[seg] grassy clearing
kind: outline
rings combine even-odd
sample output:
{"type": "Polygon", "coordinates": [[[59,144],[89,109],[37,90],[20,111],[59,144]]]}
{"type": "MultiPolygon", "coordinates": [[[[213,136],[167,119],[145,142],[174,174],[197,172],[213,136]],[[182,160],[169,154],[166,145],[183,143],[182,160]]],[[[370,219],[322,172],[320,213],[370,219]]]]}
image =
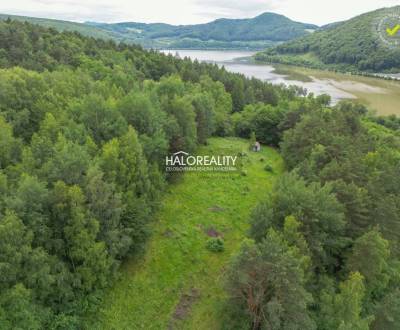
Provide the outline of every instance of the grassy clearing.
{"type": "Polygon", "coordinates": [[[223,278],[224,268],[232,255],[237,251],[248,228],[248,219],[251,209],[261,200],[266,197],[274,180],[283,171],[283,163],[278,153],[274,149],[264,148],[261,153],[248,152],[248,141],[234,138],[217,138],[210,140],[210,146],[201,148],[200,153],[214,154],[246,152],[248,156],[243,165],[247,175],[233,174],[215,174],[186,173],[180,182],[170,187],[154,223],[153,234],[148,244],[144,258],[139,261],[129,261],[123,266],[121,278],[106,295],[99,314],[94,317],[88,329],[216,329],[221,327],[219,314],[224,301],[223,278]],[[213,253],[205,248],[210,236],[217,234],[222,234],[225,244],[225,252],[213,253]],[[264,169],[267,163],[273,167],[273,174],[264,169]]]}

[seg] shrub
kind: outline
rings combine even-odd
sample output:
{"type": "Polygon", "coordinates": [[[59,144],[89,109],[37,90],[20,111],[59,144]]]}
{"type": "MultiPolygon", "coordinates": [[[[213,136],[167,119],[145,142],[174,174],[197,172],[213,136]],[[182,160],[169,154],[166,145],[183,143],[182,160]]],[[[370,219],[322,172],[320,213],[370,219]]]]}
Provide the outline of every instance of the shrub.
{"type": "Polygon", "coordinates": [[[224,240],[218,237],[213,237],[208,240],[206,246],[207,249],[212,252],[223,252],[224,250],[224,240]]]}
{"type": "Polygon", "coordinates": [[[265,171],[272,173],[273,173],[273,169],[271,165],[268,164],[264,167],[265,171]]]}

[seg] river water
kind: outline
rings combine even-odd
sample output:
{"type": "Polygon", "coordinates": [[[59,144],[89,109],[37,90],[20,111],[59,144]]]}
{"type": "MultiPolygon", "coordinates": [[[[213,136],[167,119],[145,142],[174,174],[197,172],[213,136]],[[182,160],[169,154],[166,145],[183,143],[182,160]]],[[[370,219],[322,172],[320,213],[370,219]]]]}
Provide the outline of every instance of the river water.
{"type": "Polygon", "coordinates": [[[254,52],[244,51],[217,51],[195,50],[165,50],[164,53],[176,55],[177,54],[182,58],[187,57],[201,61],[213,63],[223,66],[230,72],[239,73],[243,74],[249,78],[254,77],[275,84],[296,85],[301,86],[316,95],[327,94],[331,96],[333,105],[343,99],[349,99],[358,100],[381,114],[400,114],[400,82],[386,81],[382,79],[355,76],[319,70],[314,70],[289,66],[274,66],[266,64],[259,64],[253,63],[247,59],[254,54],[254,52]]]}

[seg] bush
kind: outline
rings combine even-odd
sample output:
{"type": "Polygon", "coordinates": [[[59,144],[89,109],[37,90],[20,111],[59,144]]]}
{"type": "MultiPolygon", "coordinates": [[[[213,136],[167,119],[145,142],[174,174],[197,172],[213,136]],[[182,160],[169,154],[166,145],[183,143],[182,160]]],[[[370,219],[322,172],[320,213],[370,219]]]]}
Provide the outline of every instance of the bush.
{"type": "Polygon", "coordinates": [[[206,246],[207,249],[212,252],[223,252],[224,250],[224,240],[218,237],[213,237],[208,240],[206,246]]]}
{"type": "Polygon", "coordinates": [[[271,165],[268,164],[264,167],[265,171],[272,173],[273,173],[273,169],[271,165]]]}

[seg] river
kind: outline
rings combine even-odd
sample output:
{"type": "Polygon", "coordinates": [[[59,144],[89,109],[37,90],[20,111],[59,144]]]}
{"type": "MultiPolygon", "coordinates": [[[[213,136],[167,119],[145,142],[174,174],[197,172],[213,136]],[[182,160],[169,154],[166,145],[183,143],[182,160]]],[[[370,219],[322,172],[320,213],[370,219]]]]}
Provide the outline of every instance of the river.
{"type": "Polygon", "coordinates": [[[217,51],[195,50],[168,50],[163,52],[169,54],[178,54],[182,58],[187,57],[201,61],[215,63],[226,68],[227,71],[243,74],[248,77],[254,77],[274,84],[297,85],[307,89],[307,91],[316,95],[327,94],[331,96],[333,105],[344,99],[349,99],[356,100],[366,105],[372,110],[384,115],[393,114],[400,115],[400,82],[396,81],[390,81],[376,78],[356,76],[325,71],[309,69],[291,66],[259,64],[252,63],[247,59],[254,54],[254,52],[244,51],[217,51]]]}

